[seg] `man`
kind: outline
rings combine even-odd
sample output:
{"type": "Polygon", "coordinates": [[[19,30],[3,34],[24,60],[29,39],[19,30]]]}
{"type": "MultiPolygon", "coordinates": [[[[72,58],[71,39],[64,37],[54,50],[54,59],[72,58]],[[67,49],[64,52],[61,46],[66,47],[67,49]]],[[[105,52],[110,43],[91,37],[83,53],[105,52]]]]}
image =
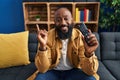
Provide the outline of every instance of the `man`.
{"type": "Polygon", "coordinates": [[[73,28],[73,19],[70,11],[66,8],[59,8],[55,13],[55,21],[54,19],[55,25],[55,29],[53,29],[48,32],[45,30],[40,30],[38,26],[37,25],[38,36],[38,40],[40,44],[38,51],[35,58],[35,64],[38,70],[28,79],[31,80],[99,80],[99,76],[96,74],[98,67],[98,62],[97,58],[94,53],[94,52],[98,46],[98,42],[95,36],[95,35],[90,32],[90,35],[88,36],[89,40],[88,43],[92,46],[87,45],[87,44],[84,39],[84,37],[78,29],[73,28]]]}

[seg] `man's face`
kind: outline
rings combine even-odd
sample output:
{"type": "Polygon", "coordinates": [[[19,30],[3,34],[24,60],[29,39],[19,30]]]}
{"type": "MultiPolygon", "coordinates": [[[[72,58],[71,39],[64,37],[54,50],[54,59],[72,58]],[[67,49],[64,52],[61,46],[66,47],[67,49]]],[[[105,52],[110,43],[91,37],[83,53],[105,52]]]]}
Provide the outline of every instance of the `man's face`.
{"type": "Polygon", "coordinates": [[[55,17],[55,23],[56,27],[64,33],[67,33],[69,30],[69,25],[73,24],[72,23],[72,16],[69,10],[68,10],[64,8],[60,9],[56,12],[55,17]]]}

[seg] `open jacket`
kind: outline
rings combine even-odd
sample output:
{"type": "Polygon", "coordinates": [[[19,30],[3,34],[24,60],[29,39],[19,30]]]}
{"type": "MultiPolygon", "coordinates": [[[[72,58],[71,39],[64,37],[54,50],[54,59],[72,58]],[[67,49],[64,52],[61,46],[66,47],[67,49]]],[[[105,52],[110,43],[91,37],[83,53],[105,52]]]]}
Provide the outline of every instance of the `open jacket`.
{"type": "MultiPolygon", "coordinates": [[[[97,80],[99,80],[99,77],[96,72],[97,72],[98,68],[98,60],[96,56],[95,55],[95,54],[89,58],[87,58],[84,54],[85,51],[84,46],[82,39],[82,35],[78,29],[73,28],[72,35],[70,39],[69,39],[67,51],[67,55],[70,62],[73,66],[74,68],[78,68],[82,69],[82,71],[89,75],[93,75],[96,79],[97,80]]],[[[35,64],[37,68],[37,71],[26,80],[34,80],[36,76],[39,73],[37,72],[44,73],[49,70],[52,69],[57,66],[60,60],[61,56],[62,42],[59,38],[55,29],[53,29],[49,31],[48,34],[47,50],[45,51],[41,51],[38,49],[35,59],[35,64]]]]}

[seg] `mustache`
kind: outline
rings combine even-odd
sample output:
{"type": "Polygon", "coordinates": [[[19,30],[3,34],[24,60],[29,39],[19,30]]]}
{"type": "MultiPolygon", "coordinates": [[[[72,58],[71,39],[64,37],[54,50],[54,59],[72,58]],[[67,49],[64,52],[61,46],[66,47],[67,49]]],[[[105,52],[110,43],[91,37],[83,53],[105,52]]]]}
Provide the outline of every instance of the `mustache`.
{"type": "Polygon", "coordinates": [[[68,27],[70,26],[68,25],[59,25],[61,26],[57,26],[57,28],[68,27]]]}

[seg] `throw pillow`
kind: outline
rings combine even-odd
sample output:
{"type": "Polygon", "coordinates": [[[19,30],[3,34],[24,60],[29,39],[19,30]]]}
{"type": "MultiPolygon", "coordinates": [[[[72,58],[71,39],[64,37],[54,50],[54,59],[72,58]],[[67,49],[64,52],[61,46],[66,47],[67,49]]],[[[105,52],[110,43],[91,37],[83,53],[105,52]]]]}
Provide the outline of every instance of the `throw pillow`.
{"type": "Polygon", "coordinates": [[[13,33],[7,34],[0,34],[0,68],[5,68],[9,67],[22,65],[26,65],[30,63],[29,59],[28,48],[28,33],[29,35],[28,31],[24,31],[24,32],[13,33]]]}

